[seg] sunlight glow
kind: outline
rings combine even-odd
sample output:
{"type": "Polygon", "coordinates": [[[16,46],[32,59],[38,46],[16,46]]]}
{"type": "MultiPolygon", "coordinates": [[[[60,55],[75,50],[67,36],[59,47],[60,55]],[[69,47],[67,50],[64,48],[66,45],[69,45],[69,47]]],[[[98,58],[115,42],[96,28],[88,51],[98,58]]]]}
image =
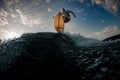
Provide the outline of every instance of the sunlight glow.
{"type": "Polygon", "coordinates": [[[5,39],[12,39],[17,38],[21,36],[22,35],[16,32],[5,32],[6,36],[5,34],[5,39]]]}

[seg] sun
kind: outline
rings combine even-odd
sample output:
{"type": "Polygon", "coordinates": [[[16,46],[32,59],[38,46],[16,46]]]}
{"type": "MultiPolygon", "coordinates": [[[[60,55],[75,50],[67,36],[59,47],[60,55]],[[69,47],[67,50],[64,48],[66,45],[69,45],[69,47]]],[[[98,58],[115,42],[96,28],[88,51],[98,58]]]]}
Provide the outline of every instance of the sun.
{"type": "Polygon", "coordinates": [[[6,33],[5,38],[6,39],[12,39],[17,38],[21,36],[21,34],[16,32],[6,32],[5,35],[6,33]]]}

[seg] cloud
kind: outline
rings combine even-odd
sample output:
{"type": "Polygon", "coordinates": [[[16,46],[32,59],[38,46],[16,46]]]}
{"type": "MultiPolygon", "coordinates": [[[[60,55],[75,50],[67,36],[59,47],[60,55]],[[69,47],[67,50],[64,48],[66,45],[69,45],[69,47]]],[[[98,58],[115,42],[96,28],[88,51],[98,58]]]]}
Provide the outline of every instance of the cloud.
{"type": "Polygon", "coordinates": [[[48,12],[51,12],[53,10],[50,8],[48,8],[48,12]]]}
{"type": "Polygon", "coordinates": [[[120,5],[120,0],[91,0],[92,4],[95,5],[95,4],[98,5],[102,6],[104,8],[110,12],[114,14],[117,13],[120,5]]]}
{"type": "Polygon", "coordinates": [[[53,32],[54,28],[51,28],[52,23],[51,19],[49,15],[45,15],[53,9],[49,8],[49,5],[44,6],[46,5],[44,4],[49,3],[54,1],[52,0],[28,0],[30,1],[22,0],[1,0],[4,2],[0,3],[0,4],[4,3],[4,5],[0,5],[1,6],[0,9],[0,38],[2,39],[6,39],[13,36],[19,36],[17,35],[21,34],[21,29],[24,32],[32,32],[45,31],[45,30],[47,31],[52,30],[53,32]],[[7,7],[7,9],[5,8],[3,7],[7,7]],[[37,5],[35,4],[38,3],[37,5]],[[46,26],[47,25],[49,26],[46,26]]]}
{"type": "MultiPolygon", "coordinates": [[[[20,23],[23,23],[21,24],[26,25],[30,27],[36,26],[40,26],[38,25],[42,24],[43,21],[42,21],[40,17],[34,18],[28,18],[27,15],[24,15],[23,12],[17,9],[16,11],[18,12],[20,16],[20,21],[19,19],[20,23]]],[[[51,10],[50,8],[49,12],[51,10]]]]}
{"type": "Polygon", "coordinates": [[[101,4],[103,2],[100,0],[91,0],[92,4],[101,4]]]}
{"type": "Polygon", "coordinates": [[[15,1],[13,0],[6,0],[7,4],[7,5],[11,6],[10,5],[14,4],[15,1]]]}
{"type": "Polygon", "coordinates": [[[18,3],[22,0],[15,0],[16,3],[18,3]]]}
{"type": "Polygon", "coordinates": [[[0,26],[4,26],[8,24],[7,18],[8,14],[5,10],[1,8],[0,13],[0,26]]]}
{"type": "Polygon", "coordinates": [[[90,2],[88,2],[88,0],[78,0],[79,2],[81,2],[81,3],[86,3],[86,6],[88,6],[89,7],[91,4],[92,3],[92,5],[99,5],[99,6],[102,6],[104,9],[112,13],[112,14],[116,14],[117,13],[120,5],[120,0],[90,0],[90,2]],[[92,2],[90,3],[90,2],[92,2]]]}
{"type": "Polygon", "coordinates": [[[6,4],[9,5],[13,5],[14,3],[18,3],[22,0],[5,0],[4,2],[8,3],[6,4]]]}
{"type": "Polygon", "coordinates": [[[103,21],[103,23],[107,21],[103,20],[101,20],[102,23],[103,21]]]}
{"type": "Polygon", "coordinates": [[[77,0],[81,3],[87,4],[85,5],[88,7],[92,4],[90,2],[92,1],[86,0],[77,0]]]}
{"type": "Polygon", "coordinates": [[[75,8],[75,12],[82,12],[80,13],[84,12],[84,9],[83,8],[75,8]]]}
{"type": "Polygon", "coordinates": [[[8,25],[8,21],[7,23],[6,19],[2,19],[1,21],[0,19],[0,26],[3,26],[8,25]]]}
{"type": "Polygon", "coordinates": [[[0,39],[3,39],[4,37],[3,32],[2,34],[3,30],[0,26],[0,39]]]}
{"type": "Polygon", "coordinates": [[[78,0],[82,3],[84,3],[84,0],[78,0]]]}
{"type": "Polygon", "coordinates": [[[0,16],[5,17],[7,17],[7,13],[2,7],[0,11],[0,16]]]}
{"type": "Polygon", "coordinates": [[[8,30],[3,28],[2,26],[0,29],[0,39],[4,40],[5,39],[11,39],[16,38],[21,36],[25,31],[24,31],[20,29],[18,31],[17,27],[16,29],[8,29],[8,30]]]}
{"type": "Polygon", "coordinates": [[[47,3],[51,2],[51,0],[46,0],[46,4],[47,3]]]}
{"type": "Polygon", "coordinates": [[[89,14],[85,13],[82,15],[86,16],[89,14]]]}
{"type": "Polygon", "coordinates": [[[100,31],[94,33],[94,37],[95,37],[101,40],[102,39],[106,39],[104,38],[110,37],[115,35],[120,34],[120,31],[118,27],[116,26],[110,26],[108,27],[107,27],[104,29],[100,31]]]}

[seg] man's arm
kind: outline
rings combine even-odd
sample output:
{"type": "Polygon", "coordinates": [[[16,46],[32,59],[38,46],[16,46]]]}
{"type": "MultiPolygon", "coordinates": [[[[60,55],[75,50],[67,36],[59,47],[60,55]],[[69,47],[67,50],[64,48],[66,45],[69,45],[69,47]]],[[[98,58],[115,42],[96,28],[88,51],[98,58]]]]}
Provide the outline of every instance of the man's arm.
{"type": "Polygon", "coordinates": [[[72,14],[76,19],[76,15],[70,10],[66,10],[70,13],[72,13],[72,14]]]}

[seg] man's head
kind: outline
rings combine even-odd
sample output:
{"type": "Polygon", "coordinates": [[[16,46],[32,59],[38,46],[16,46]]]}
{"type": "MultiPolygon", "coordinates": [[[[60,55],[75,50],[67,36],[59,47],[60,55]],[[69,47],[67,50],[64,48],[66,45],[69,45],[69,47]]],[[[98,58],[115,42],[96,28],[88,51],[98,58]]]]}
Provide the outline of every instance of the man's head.
{"type": "Polygon", "coordinates": [[[61,12],[65,11],[65,8],[63,8],[62,7],[61,12]]]}

